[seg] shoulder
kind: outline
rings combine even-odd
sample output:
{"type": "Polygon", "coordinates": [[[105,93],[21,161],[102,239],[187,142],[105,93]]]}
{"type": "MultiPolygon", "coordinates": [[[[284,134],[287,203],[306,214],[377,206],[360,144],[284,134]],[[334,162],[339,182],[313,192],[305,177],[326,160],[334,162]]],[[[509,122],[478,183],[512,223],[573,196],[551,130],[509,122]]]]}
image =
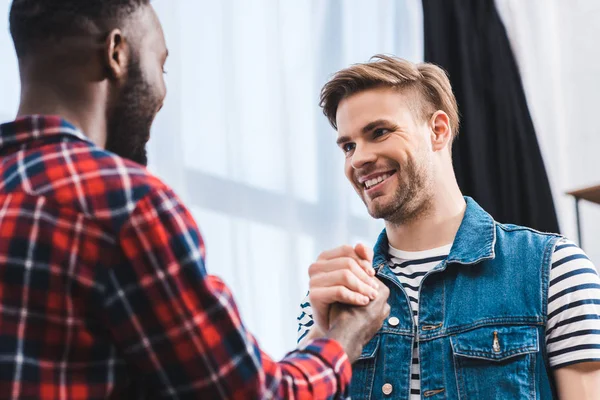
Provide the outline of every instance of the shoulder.
{"type": "Polygon", "coordinates": [[[501,246],[510,253],[522,256],[527,255],[536,258],[541,257],[548,262],[555,247],[557,242],[563,239],[559,234],[539,231],[528,227],[511,224],[504,224],[495,222],[496,228],[496,246],[501,246]]]}
{"type": "Polygon", "coordinates": [[[600,278],[592,262],[581,248],[566,238],[561,238],[556,244],[553,251],[548,294],[548,317],[546,329],[546,340],[550,365],[555,368],[576,363],[593,360],[600,360],[600,302],[600,278]]]}
{"type": "Polygon", "coordinates": [[[575,275],[588,274],[597,275],[597,272],[592,262],[584,251],[577,245],[571,241],[565,238],[560,238],[556,243],[553,250],[551,270],[550,277],[552,281],[556,283],[558,278],[564,280],[575,275]]]}
{"type": "Polygon", "coordinates": [[[558,261],[565,260],[568,258],[582,258],[589,259],[584,251],[576,244],[572,241],[562,236],[556,243],[554,248],[553,255],[553,261],[558,261]]]}
{"type": "Polygon", "coordinates": [[[528,236],[531,237],[535,237],[543,239],[557,239],[562,237],[558,234],[549,232],[542,232],[535,229],[529,227],[512,224],[507,224],[495,222],[497,229],[503,232],[520,236],[524,237],[528,236]]]}
{"type": "Polygon", "coordinates": [[[88,194],[92,196],[96,194],[105,195],[114,195],[112,200],[117,202],[113,205],[119,206],[123,206],[129,201],[135,201],[146,195],[148,192],[159,189],[165,190],[167,187],[160,179],[155,176],[145,167],[104,150],[97,149],[90,152],[87,162],[84,163],[80,162],[75,163],[77,171],[85,182],[101,189],[88,194]]]}
{"type": "Polygon", "coordinates": [[[64,206],[73,208],[92,219],[100,221],[107,221],[117,226],[127,219],[141,199],[153,193],[171,192],[167,186],[144,167],[91,144],[80,142],[61,146],[60,152],[55,148],[54,158],[46,156],[47,160],[43,163],[46,170],[45,175],[50,182],[46,186],[38,186],[38,194],[43,195],[64,206]]]}

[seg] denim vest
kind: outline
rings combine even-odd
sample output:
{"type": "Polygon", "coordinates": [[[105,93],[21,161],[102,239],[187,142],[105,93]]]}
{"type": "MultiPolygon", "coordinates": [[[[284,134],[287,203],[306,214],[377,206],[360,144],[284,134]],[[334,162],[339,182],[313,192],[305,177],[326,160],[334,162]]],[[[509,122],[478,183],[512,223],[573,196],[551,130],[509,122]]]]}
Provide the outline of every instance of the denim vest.
{"type": "Polygon", "coordinates": [[[472,199],[465,197],[467,205],[465,214],[448,257],[424,277],[420,289],[418,326],[415,326],[408,298],[402,286],[388,266],[388,240],[384,229],[375,246],[374,266],[378,276],[390,289],[390,317],[376,335],[364,348],[360,357],[353,366],[351,393],[353,399],[409,399],[413,342],[418,341],[420,361],[421,399],[549,399],[555,397],[554,383],[547,360],[545,341],[548,282],[552,253],[559,236],[540,233],[529,228],[499,224],[472,199]]]}

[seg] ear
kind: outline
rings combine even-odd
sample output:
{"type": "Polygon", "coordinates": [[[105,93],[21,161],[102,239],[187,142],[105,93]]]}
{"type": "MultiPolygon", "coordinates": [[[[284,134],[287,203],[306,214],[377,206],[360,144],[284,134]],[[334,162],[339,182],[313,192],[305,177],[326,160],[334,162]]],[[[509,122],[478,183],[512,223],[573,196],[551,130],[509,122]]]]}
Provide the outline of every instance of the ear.
{"type": "Polygon", "coordinates": [[[116,80],[121,80],[127,73],[129,58],[129,52],[130,50],[127,42],[121,30],[115,29],[109,33],[105,43],[104,58],[109,77],[116,80]]]}
{"type": "Polygon", "coordinates": [[[449,117],[444,111],[438,110],[433,115],[430,120],[431,141],[432,145],[432,149],[435,151],[439,151],[447,147],[450,142],[451,142],[452,134],[451,128],[449,122],[449,117]]]}

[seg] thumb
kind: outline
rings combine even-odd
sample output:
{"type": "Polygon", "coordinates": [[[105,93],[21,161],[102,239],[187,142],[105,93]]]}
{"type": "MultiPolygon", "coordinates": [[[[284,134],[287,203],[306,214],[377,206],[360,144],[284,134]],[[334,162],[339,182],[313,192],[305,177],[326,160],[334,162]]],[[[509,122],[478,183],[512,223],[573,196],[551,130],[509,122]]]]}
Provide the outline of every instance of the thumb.
{"type": "Polygon", "coordinates": [[[361,243],[359,243],[355,246],[355,250],[358,256],[363,259],[371,263],[373,259],[373,250],[370,248],[361,243]]]}

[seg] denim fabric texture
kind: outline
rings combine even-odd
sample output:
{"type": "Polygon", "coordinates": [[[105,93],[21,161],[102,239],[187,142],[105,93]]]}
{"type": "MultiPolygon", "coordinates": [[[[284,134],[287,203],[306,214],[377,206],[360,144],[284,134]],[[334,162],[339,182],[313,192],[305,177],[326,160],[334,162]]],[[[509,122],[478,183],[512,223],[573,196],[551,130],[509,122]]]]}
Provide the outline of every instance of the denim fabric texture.
{"type": "Polygon", "coordinates": [[[418,341],[421,372],[421,396],[425,399],[548,399],[555,397],[553,380],[547,361],[545,342],[545,326],[547,319],[547,296],[552,253],[559,235],[542,233],[528,228],[498,223],[471,198],[466,197],[466,212],[448,257],[425,276],[420,289],[418,326],[415,326],[408,298],[402,286],[388,265],[388,240],[384,229],[375,246],[374,266],[378,276],[390,289],[389,301],[393,326],[386,321],[376,336],[365,346],[359,359],[353,364],[352,399],[409,399],[412,346],[418,341]]]}

